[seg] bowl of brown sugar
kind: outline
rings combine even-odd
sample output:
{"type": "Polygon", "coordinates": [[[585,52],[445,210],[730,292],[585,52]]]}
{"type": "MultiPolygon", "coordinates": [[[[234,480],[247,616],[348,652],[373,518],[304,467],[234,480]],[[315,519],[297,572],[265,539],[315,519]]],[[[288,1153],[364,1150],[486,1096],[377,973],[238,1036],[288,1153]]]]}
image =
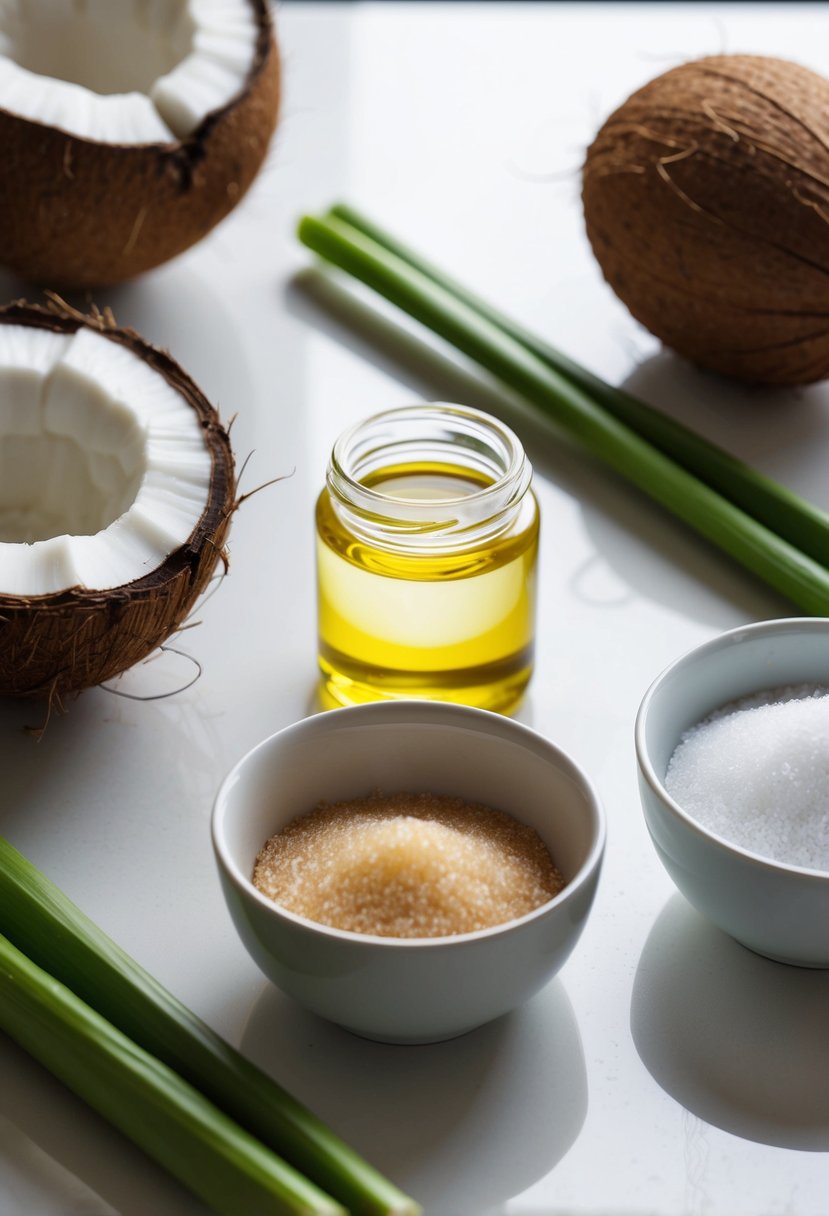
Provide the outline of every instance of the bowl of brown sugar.
{"type": "Polygon", "coordinates": [[[389,1042],[422,1043],[452,1038],[501,1015],[528,999],[556,974],[577,942],[592,905],[604,851],[605,819],[590,781],[565,753],[535,732],[509,718],[451,703],[400,701],[351,707],[308,718],[271,736],[242,758],[221,784],[212,815],[213,844],[225,898],[240,938],[262,970],[280,989],[312,1011],[363,1036],[389,1042]]]}

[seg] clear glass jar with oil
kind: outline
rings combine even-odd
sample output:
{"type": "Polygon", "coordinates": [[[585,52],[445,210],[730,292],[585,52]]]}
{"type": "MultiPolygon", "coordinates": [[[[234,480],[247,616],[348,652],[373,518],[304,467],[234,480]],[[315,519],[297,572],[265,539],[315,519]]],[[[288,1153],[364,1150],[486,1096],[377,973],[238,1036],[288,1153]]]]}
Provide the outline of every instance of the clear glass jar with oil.
{"type": "Polygon", "coordinates": [[[335,443],[316,510],[319,652],[322,703],[326,708],[376,700],[413,697],[454,701],[501,712],[515,710],[530,679],[533,664],[539,511],[531,486],[532,468],[516,435],[501,422],[473,408],[444,404],[424,404],[385,411],[346,431],[335,443]]]}

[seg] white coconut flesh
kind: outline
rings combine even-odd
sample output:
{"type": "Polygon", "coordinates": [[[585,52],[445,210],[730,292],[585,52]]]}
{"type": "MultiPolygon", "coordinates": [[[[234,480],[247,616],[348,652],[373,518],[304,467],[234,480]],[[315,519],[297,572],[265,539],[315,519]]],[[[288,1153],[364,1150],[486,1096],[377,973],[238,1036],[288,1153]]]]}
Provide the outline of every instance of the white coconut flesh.
{"type": "Polygon", "coordinates": [[[46,595],[76,587],[105,591],[134,581],[152,572],[190,538],[208,503],[213,463],[197,413],[170,383],[132,351],[85,327],[69,335],[21,325],[0,325],[0,594],[27,597],[46,595]]]}
{"type": "Polygon", "coordinates": [[[243,88],[254,60],[258,29],[254,8],[247,0],[0,0],[0,106],[20,116],[96,142],[118,144],[170,143],[188,137],[208,114],[227,105],[243,88]]]}

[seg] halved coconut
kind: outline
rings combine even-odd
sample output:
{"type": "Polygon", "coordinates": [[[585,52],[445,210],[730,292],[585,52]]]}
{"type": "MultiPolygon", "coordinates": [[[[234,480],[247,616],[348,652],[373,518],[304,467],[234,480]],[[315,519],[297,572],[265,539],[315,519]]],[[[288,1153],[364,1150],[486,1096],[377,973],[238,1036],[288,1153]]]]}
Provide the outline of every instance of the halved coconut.
{"type": "Polygon", "coordinates": [[[108,319],[16,303],[0,310],[0,695],[61,697],[111,678],[149,655],[183,623],[221,558],[234,504],[233,458],[228,436],[210,402],[171,357],[108,319]]]}
{"type": "Polygon", "coordinates": [[[101,286],[128,279],[175,256],[203,237],[241,200],[260,168],[276,124],[280,92],[279,62],[267,0],[0,0],[0,263],[29,279],[55,287],[101,286]]]}

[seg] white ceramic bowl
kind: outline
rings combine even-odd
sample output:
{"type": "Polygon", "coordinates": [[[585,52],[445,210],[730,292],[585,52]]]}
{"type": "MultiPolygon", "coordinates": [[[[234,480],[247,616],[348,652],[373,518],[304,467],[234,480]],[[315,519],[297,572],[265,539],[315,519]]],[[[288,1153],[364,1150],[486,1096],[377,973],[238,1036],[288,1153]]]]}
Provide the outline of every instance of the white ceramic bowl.
{"type": "Polygon", "coordinates": [[[758,953],[778,961],[812,967],[829,967],[829,873],[772,861],[712,834],[682,810],[666,791],[663,782],[671,756],[684,732],[721,706],[746,695],[771,688],[804,683],[829,684],[829,618],[794,618],[763,622],[724,633],[680,658],[657,678],[644,697],[636,720],[635,739],[641,797],[647,826],[659,856],[672,879],[691,904],[731,936],[758,953]]]}
{"type": "Polygon", "coordinates": [[[213,842],[226,901],[241,939],[262,970],[281,989],[309,1009],[365,1037],[391,1042],[420,1043],[452,1038],[497,1017],[525,1001],[559,970],[579,938],[595,894],[606,839],[603,813],[588,779],[562,751],[523,725],[489,712],[442,702],[398,701],[339,709],[300,721],[259,744],[234,767],[219,789],[212,819],[213,842]],[[286,911],[260,893],[250,881],[256,854],[270,835],[320,802],[365,796],[376,789],[453,795],[502,809],[535,828],[550,849],[567,884],[558,896],[520,919],[478,932],[436,939],[403,939],[363,935],[327,927],[286,911]]]}

